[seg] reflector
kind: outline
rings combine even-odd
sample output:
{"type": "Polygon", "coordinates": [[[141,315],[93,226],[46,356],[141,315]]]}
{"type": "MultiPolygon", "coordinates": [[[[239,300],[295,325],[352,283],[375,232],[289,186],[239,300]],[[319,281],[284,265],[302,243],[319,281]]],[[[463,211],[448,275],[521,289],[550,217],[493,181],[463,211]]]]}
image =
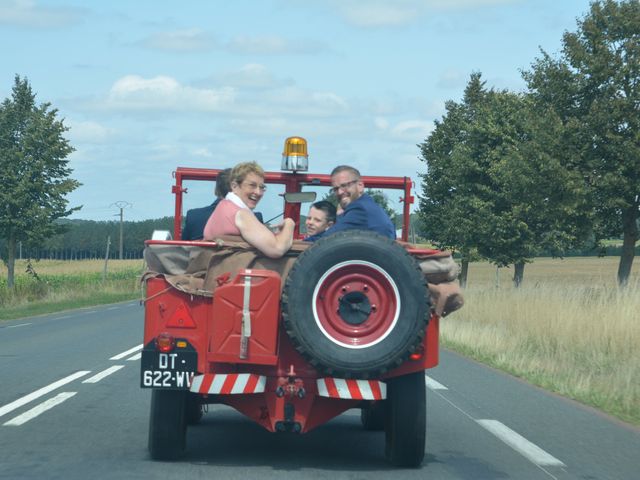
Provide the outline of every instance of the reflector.
{"type": "Polygon", "coordinates": [[[189,310],[184,303],[180,303],[175,310],[165,325],[166,328],[196,328],[196,324],[191,315],[189,310]]]}

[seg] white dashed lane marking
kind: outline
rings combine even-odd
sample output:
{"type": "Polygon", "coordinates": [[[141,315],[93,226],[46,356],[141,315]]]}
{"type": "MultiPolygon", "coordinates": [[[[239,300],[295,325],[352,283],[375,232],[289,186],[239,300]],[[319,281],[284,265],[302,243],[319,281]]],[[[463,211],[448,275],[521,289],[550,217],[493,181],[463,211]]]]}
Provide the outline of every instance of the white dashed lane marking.
{"type": "Polygon", "coordinates": [[[111,360],[119,360],[143,348],[143,344],[134,347],[128,350],[114,356],[109,359],[111,360]]]}
{"type": "Polygon", "coordinates": [[[448,390],[448,388],[435,380],[426,375],[425,375],[427,387],[432,390],[448,390]]]}
{"type": "Polygon", "coordinates": [[[544,470],[544,467],[563,467],[565,464],[505,425],[497,420],[489,419],[476,419],[461,407],[455,403],[445,393],[434,390],[449,390],[434,380],[427,377],[427,386],[437,395],[454,408],[495,436],[507,445],[544,470]]]}
{"type": "Polygon", "coordinates": [[[92,372],[90,371],[79,371],[66,377],[51,384],[41,388],[6,405],[0,407],[0,417],[54,390],[92,372]]]}
{"type": "Polygon", "coordinates": [[[18,416],[4,423],[5,426],[19,426],[34,418],[74,396],[78,392],[63,392],[50,399],[38,405],[18,416]]]}
{"type": "Polygon", "coordinates": [[[25,324],[11,325],[10,325],[5,328],[17,328],[31,325],[31,323],[23,323],[25,324]]]}
{"type": "Polygon", "coordinates": [[[125,367],[122,365],[114,365],[99,373],[83,381],[82,383],[96,383],[115,372],[125,367]]]}
{"type": "Polygon", "coordinates": [[[565,464],[542,449],[506,426],[497,420],[480,419],[475,421],[501,440],[515,450],[527,458],[532,462],[541,466],[565,466],[565,464]]]}

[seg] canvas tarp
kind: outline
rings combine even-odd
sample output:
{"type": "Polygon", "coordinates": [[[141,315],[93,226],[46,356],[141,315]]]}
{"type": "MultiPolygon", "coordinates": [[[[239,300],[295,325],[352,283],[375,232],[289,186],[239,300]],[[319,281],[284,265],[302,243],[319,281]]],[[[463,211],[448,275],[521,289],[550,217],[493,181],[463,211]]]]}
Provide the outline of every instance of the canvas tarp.
{"type": "MultiPolygon", "coordinates": [[[[151,277],[163,276],[172,287],[189,294],[210,297],[214,296],[216,287],[230,281],[241,269],[263,269],[279,272],[283,287],[287,276],[298,256],[313,244],[296,240],[288,253],[282,258],[272,259],[265,256],[238,237],[225,236],[206,246],[186,242],[156,243],[147,245],[144,252],[147,269],[143,276],[143,281],[151,277]]],[[[427,279],[434,309],[438,315],[444,316],[461,307],[463,302],[460,288],[456,280],[458,273],[458,266],[452,258],[450,252],[438,252],[431,255],[417,255],[416,258],[424,275],[427,279]]]]}

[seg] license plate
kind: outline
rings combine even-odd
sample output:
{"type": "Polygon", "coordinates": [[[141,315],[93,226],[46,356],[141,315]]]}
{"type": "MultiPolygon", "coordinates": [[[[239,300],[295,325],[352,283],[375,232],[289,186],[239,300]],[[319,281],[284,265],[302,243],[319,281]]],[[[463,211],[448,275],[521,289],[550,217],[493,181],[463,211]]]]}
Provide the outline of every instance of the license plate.
{"type": "Polygon", "coordinates": [[[148,388],[171,389],[189,389],[191,384],[191,380],[197,369],[197,354],[195,350],[191,349],[181,349],[166,353],[161,353],[153,349],[146,350],[146,348],[142,351],[141,364],[141,388],[148,388]]]}

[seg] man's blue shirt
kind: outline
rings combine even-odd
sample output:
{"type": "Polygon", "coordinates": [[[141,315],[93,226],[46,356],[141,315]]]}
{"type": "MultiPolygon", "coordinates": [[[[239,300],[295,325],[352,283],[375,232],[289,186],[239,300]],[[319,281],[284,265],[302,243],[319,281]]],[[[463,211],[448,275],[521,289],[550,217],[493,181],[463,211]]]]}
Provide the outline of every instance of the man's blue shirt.
{"type": "Polygon", "coordinates": [[[364,194],[356,200],[349,203],[342,214],[337,216],[335,224],[324,232],[308,237],[304,240],[313,242],[319,238],[325,236],[342,231],[355,229],[366,230],[370,230],[392,239],[396,238],[395,227],[384,210],[379,206],[369,194],[364,194]]]}

